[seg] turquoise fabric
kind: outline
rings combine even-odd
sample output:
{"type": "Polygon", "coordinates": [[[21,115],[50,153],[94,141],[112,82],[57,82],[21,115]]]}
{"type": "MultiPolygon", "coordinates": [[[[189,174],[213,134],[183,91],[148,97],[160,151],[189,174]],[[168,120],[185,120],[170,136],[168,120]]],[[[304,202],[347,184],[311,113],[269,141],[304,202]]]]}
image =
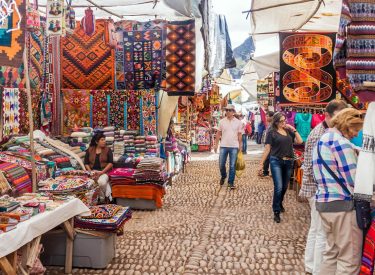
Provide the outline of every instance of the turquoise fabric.
{"type": "Polygon", "coordinates": [[[358,136],[352,139],[351,142],[352,143],[357,146],[360,147],[362,147],[363,141],[363,132],[361,129],[360,132],[359,131],[358,136]]]}
{"type": "Polygon", "coordinates": [[[311,131],[311,128],[312,114],[308,113],[297,113],[295,117],[295,121],[296,129],[301,136],[303,141],[305,142],[307,139],[311,131]]]}

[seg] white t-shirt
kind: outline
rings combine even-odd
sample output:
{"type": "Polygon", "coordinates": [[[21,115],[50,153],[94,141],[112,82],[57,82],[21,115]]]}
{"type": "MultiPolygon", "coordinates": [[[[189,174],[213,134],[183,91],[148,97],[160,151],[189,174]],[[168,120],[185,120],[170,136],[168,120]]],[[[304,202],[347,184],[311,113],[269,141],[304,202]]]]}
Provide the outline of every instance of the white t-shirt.
{"type": "Polygon", "coordinates": [[[223,147],[235,148],[239,148],[238,134],[243,132],[242,131],[242,122],[239,120],[233,117],[230,121],[228,118],[223,118],[219,123],[219,130],[221,133],[221,141],[220,146],[223,147]]]}

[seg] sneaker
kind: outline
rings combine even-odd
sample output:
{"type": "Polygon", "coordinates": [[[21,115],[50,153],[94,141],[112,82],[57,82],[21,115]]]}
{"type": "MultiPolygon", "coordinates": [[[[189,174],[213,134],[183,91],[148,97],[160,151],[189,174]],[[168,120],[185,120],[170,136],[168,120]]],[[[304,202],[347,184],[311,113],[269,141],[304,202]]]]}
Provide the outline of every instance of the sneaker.
{"type": "Polygon", "coordinates": [[[230,188],[232,190],[236,189],[236,188],[233,183],[228,183],[228,188],[230,188]]]}
{"type": "Polygon", "coordinates": [[[220,181],[220,184],[221,186],[224,185],[225,181],[226,180],[222,178],[220,181]]]}
{"type": "Polygon", "coordinates": [[[276,223],[280,223],[281,222],[280,213],[279,212],[275,212],[274,215],[274,220],[276,223]]]}

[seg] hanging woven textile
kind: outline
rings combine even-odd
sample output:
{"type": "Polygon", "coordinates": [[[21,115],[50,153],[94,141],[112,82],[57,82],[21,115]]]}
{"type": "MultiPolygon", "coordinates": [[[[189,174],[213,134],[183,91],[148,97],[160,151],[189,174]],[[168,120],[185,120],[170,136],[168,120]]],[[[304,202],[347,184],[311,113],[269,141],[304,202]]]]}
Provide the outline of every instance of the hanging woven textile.
{"type": "Polygon", "coordinates": [[[3,132],[4,136],[17,135],[19,134],[20,121],[19,120],[20,113],[19,106],[19,90],[16,88],[5,88],[2,93],[3,104],[2,108],[3,116],[3,132]]]}
{"type": "Polygon", "coordinates": [[[95,17],[93,13],[93,11],[89,6],[89,8],[85,10],[85,16],[82,18],[81,22],[81,26],[83,29],[86,35],[90,36],[94,34],[95,32],[95,17]]]}
{"type": "Polygon", "coordinates": [[[92,99],[92,123],[90,123],[93,128],[99,127],[103,127],[108,126],[108,103],[106,91],[100,90],[93,90],[95,91],[91,91],[92,99]]]}
{"type": "Polygon", "coordinates": [[[144,135],[156,135],[157,133],[156,109],[156,99],[155,90],[151,89],[152,90],[143,90],[141,91],[142,95],[142,124],[143,128],[142,133],[144,135]]]}
{"type": "MultiPolygon", "coordinates": [[[[119,53],[119,58],[115,61],[122,62],[121,56],[123,56],[123,63],[124,77],[117,80],[117,88],[121,89],[136,90],[155,88],[157,91],[161,85],[162,81],[163,72],[165,68],[164,64],[165,56],[165,47],[166,21],[160,20],[153,20],[155,21],[141,22],[134,22],[133,25],[132,30],[124,30],[123,39],[123,49],[124,53],[119,53]]],[[[115,66],[123,66],[121,64],[115,66]]]]}
{"type": "Polygon", "coordinates": [[[102,90],[110,90],[114,88],[114,50],[106,44],[107,30],[105,20],[98,19],[100,20],[96,20],[96,31],[92,36],[88,36],[80,26],[81,26],[80,22],[77,22],[77,27],[72,35],[61,38],[62,42],[62,58],[61,63],[62,73],[62,89],[69,89],[102,90]]]}
{"type": "Polygon", "coordinates": [[[115,90],[110,93],[110,115],[109,113],[110,119],[110,125],[111,125],[117,128],[115,129],[120,129],[125,128],[125,118],[126,120],[125,113],[125,104],[126,98],[124,91],[116,90],[115,90]]]}
{"type": "Polygon", "coordinates": [[[63,90],[63,107],[64,119],[63,117],[64,125],[63,123],[64,129],[64,133],[69,133],[73,128],[80,127],[88,127],[90,124],[90,91],[84,90],[63,90]]]}
{"type": "Polygon", "coordinates": [[[193,96],[195,91],[195,46],[196,48],[195,39],[195,20],[189,20],[187,21],[183,21],[169,22],[167,26],[167,40],[166,44],[167,54],[166,52],[167,72],[166,79],[167,85],[166,90],[169,96],[193,96]]]}
{"type": "Polygon", "coordinates": [[[22,20],[22,16],[26,14],[25,0],[9,0],[11,1],[0,0],[0,66],[10,66],[14,68],[19,68],[23,62],[23,51],[25,43],[25,21],[27,20],[22,20]]]}

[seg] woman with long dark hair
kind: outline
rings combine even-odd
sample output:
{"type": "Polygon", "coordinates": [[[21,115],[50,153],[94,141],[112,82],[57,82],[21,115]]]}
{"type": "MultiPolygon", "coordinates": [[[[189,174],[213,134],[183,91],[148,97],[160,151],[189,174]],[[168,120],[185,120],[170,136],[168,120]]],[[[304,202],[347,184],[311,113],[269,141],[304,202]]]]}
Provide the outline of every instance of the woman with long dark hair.
{"type": "Polygon", "coordinates": [[[107,174],[113,167],[113,154],[110,148],[107,147],[105,137],[103,133],[99,133],[94,135],[92,139],[89,147],[86,152],[84,163],[87,170],[95,172],[95,177],[100,187],[100,200],[110,201],[112,200],[111,193],[111,188],[109,182],[109,178],[107,174]]]}
{"type": "Polygon", "coordinates": [[[271,127],[267,134],[265,150],[260,165],[260,170],[263,171],[264,162],[270,154],[270,164],[274,187],[273,204],[272,206],[274,214],[274,220],[277,224],[281,222],[280,213],[285,211],[283,205],[283,201],[291,176],[293,168],[294,160],[293,143],[300,144],[303,142],[300,135],[293,126],[287,124],[285,115],[279,112],[278,112],[273,115],[271,127]]]}

